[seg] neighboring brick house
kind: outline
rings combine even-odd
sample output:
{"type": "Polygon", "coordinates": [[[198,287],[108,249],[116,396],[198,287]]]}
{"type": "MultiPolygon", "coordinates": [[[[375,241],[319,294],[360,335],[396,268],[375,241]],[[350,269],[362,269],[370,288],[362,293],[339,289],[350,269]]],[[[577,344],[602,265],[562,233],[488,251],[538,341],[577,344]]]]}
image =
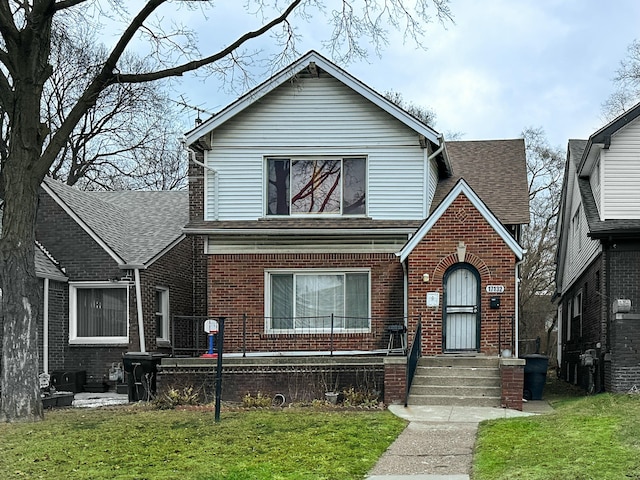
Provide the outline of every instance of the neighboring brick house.
{"type": "Polygon", "coordinates": [[[409,343],[421,318],[423,355],[470,353],[498,356],[502,350],[516,348],[518,265],[524,253],[518,242],[521,226],[529,221],[524,141],[510,140],[447,143],[434,131],[317,53],[312,51],[187,134],[187,144],[192,151],[189,165],[190,215],[185,231],[197,243],[194,270],[198,314],[227,317],[225,352],[386,352],[391,328],[398,326],[407,328],[409,343]]]}
{"type": "Polygon", "coordinates": [[[101,381],[108,376],[111,364],[122,362],[122,354],[128,351],[157,351],[169,353],[171,315],[192,315],[192,242],[181,232],[188,219],[188,192],[85,192],[48,178],[42,184],[35,235],[42,249],[36,258],[36,266],[44,251],[51,262],[54,258],[59,278],[49,280],[49,301],[55,304],[55,317],[51,314],[54,307],[49,307],[49,317],[44,319],[41,340],[43,347],[41,362],[44,371],[86,371],[87,381],[101,381]]]}
{"type": "Polygon", "coordinates": [[[597,131],[586,140],[569,140],[560,211],[557,228],[558,242],[556,279],[558,304],[558,347],[559,371],[561,378],[594,391],[624,392],[640,385],[640,227],[640,117],[640,103],[597,131]]]}
{"type": "Polygon", "coordinates": [[[42,322],[38,322],[39,371],[48,372],[63,369],[64,349],[65,341],[64,332],[68,331],[68,281],[68,277],[61,268],[59,264],[43,246],[37,242],[35,256],[36,275],[41,285],[42,302],[41,306],[42,322]]]}

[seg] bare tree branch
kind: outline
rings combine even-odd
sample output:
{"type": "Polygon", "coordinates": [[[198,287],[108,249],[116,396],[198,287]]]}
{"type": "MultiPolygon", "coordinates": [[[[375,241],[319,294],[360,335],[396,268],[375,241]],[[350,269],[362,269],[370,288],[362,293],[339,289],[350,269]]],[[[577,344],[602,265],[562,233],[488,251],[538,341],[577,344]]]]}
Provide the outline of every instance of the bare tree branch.
{"type": "Polygon", "coordinates": [[[144,74],[117,74],[117,81],[124,83],[133,83],[153,81],[174,76],[179,76],[187,72],[195,70],[203,66],[213,63],[226,57],[250,40],[259,37],[287,19],[302,0],[294,0],[283,12],[283,13],[266,24],[261,28],[248,32],[241,36],[225,48],[214,54],[198,60],[191,61],[175,67],[144,74]]]}
{"type": "Polygon", "coordinates": [[[88,0],[60,0],[55,3],[54,7],[53,7],[55,11],[59,11],[73,7],[86,2],[88,0]]]}

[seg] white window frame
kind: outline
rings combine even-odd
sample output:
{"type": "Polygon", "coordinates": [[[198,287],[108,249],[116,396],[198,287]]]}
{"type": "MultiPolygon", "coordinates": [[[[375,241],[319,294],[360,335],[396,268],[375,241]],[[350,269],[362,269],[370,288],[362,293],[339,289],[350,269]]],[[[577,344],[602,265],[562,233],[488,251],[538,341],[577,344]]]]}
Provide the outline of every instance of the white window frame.
{"type": "Polygon", "coordinates": [[[367,314],[368,322],[368,327],[364,328],[334,328],[334,333],[338,334],[353,333],[370,333],[371,331],[371,270],[370,268],[358,268],[328,269],[321,268],[317,269],[275,269],[265,270],[264,287],[265,334],[298,334],[321,333],[330,333],[330,328],[323,329],[315,328],[271,329],[271,275],[276,274],[290,274],[294,275],[294,285],[295,283],[295,275],[299,274],[316,275],[331,274],[366,273],[368,277],[368,310],[367,314]]]}
{"type": "Polygon", "coordinates": [[[130,307],[129,282],[118,282],[69,282],[69,343],[80,345],[128,345],[129,341],[130,317],[129,312],[130,307]],[[79,337],[77,331],[77,289],[87,289],[89,288],[96,289],[122,289],[126,290],[126,336],[96,337],[79,337]]]}
{"type": "Polygon", "coordinates": [[[282,155],[265,155],[263,158],[263,170],[264,174],[263,191],[263,216],[271,218],[289,218],[293,217],[318,218],[344,217],[351,218],[360,218],[368,216],[369,206],[369,156],[365,154],[333,155],[282,155]],[[268,214],[269,190],[269,160],[289,160],[291,169],[291,163],[295,161],[307,161],[320,160],[324,161],[339,160],[341,163],[341,176],[343,171],[343,161],[346,159],[364,159],[365,163],[365,212],[357,214],[343,214],[344,202],[344,189],[341,187],[340,212],[332,213],[291,213],[291,205],[289,205],[289,215],[268,214]]]}
{"type": "Polygon", "coordinates": [[[581,289],[573,298],[573,302],[572,319],[578,317],[579,319],[578,323],[579,329],[579,337],[583,337],[583,316],[582,318],[583,306],[582,304],[583,300],[583,295],[581,289]]]}
{"type": "Polygon", "coordinates": [[[162,328],[163,336],[159,337],[156,336],[156,344],[169,344],[170,341],[169,336],[169,313],[170,303],[169,299],[170,297],[169,288],[156,286],[154,293],[154,328],[158,316],[162,316],[162,328]],[[161,294],[161,311],[155,311],[156,302],[155,301],[155,294],[161,294]]]}
{"type": "Polygon", "coordinates": [[[572,226],[573,240],[574,244],[577,248],[577,251],[580,251],[582,247],[581,221],[581,211],[582,209],[580,204],[573,216],[572,221],[572,226]]]}

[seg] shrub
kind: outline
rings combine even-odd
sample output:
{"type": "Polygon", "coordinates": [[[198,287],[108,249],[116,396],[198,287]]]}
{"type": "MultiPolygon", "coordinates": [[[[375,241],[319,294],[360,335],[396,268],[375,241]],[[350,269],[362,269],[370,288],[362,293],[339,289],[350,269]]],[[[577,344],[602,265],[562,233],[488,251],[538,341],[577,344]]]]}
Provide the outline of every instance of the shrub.
{"type": "Polygon", "coordinates": [[[371,407],[379,405],[379,392],[368,390],[357,390],[353,387],[342,391],[343,403],[346,406],[358,406],[371,407]]]}
{"type": "Polygon", "coordinates": [[[256,395],[252,396],[249,392],[243,397],[242,402],[243,407],[250,408],[264,408],[272,406],[272,401],[271,397],[264,395],[258,391],[256,395]]]}
{"type": "Polygon", "coordinates": [[[173,388],[170,389],[166,392],[156,397],[153,402],[156,407],[160,409],[172,409],[182,405],[194,405],[198,404],[199,397],[198,392],[194,392],[193,387],[189,386],[181,389],[173,388]]]}

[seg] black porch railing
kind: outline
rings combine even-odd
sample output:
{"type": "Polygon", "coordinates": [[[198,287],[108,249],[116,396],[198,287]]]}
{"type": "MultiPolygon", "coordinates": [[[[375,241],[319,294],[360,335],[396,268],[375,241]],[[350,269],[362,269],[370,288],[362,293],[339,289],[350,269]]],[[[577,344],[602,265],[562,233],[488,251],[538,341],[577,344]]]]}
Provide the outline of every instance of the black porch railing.
{"type": "MultiPolygon", "coordinates": [[[[403,336],[401,344],[406,346],[406,317],[377,317],[369,318],[336,316],[284,318],[252,317],[245,314],[237,316],[220,315],[226,317],[225,351],[245,356],[249,353],[300,352],[320,352],[331,355],[338,352],[353,351],[362,351],[380,353],[407,353],[398,349],[388,350],[398,345],[397,338],[391,338],[401,332],[403,336]]],[[[171,347],[173,356],[188,356],[197,357],[208,351],[208,333],[204,331],[205,320],[218,318],[218,316],[173,316],[171,320],[171,347]]]]}
{"type": "Polygon", "coordinates": [[[421,319],[419,319],[414,337],[411,343],[411,347],[407,356],[407,370],[406,385],[404,406],[407,407],[408,404],[409,394],[412,383],[421,353],[422,324],[421,319]]]}

